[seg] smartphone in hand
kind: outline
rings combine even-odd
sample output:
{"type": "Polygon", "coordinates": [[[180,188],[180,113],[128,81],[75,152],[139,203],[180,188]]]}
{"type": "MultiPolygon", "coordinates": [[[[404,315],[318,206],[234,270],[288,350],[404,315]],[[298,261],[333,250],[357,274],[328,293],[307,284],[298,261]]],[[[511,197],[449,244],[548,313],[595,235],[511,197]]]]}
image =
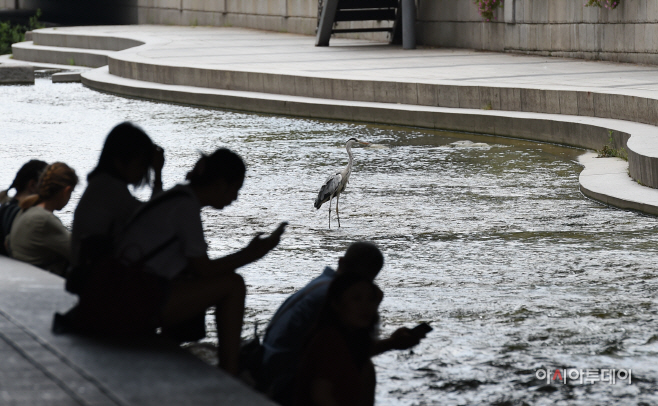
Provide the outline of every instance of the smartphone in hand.
{"type": "Polygon", "coordinates": [[[285,229],[288,224],[288,222],[282,222],[271,234],[271,236],[275,236],[279,237],[284,233],[285,229]]]}
{"type": "Polygon", "coordinates": [[[428,323],[424,322],[422,322],[410,330],[413,334],[418,336],[423,337],[428,333],[432,331],[433,329],[428,323]]]}

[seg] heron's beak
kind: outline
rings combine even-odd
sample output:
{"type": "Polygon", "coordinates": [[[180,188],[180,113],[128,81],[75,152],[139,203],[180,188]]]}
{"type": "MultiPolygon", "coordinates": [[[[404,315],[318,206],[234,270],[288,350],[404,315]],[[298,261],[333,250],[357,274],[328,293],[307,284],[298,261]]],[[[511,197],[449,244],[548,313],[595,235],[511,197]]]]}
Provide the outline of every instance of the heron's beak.
{"type": "Polygon", "coordinates": [[[362,145],[366,146],[370,146],[371,144],[372,143],[364,142],[359,140],[358,142],[362,145]]]}

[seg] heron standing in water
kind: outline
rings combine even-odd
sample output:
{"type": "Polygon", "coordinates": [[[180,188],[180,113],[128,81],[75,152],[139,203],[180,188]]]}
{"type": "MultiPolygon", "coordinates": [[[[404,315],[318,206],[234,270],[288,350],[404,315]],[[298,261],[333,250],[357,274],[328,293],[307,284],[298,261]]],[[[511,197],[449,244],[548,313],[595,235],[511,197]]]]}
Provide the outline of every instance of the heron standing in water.
{"type": "Polygon", "coordinates": [[[323,186],[322,186],[314,203],[314,208],[319,209],[325,202],[329,201],[329,229],[330,227],[331,205],[332,198],[336,197],[337,201],[336,206],[336,212],[339,226],[340,228],[339,210],[338,208],[339,196],[345,189],[351,173],[353,162],[353,156],[351,151],[351,147],[356,144],[367,146],[371,144],[354,138],[350,138],[345,145],[348,156],[348,164],[343,170],[328,177],[323,186]]]}

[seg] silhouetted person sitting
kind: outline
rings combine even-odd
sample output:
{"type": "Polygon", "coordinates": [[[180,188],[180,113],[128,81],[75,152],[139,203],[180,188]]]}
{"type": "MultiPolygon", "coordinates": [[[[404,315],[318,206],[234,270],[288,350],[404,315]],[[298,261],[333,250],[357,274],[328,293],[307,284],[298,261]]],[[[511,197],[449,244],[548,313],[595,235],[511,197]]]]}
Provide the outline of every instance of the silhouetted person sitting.
{"type": "Polygon", "coordinates": [[[360,406],[373,405],[375,397],[376,376],[373,364],[370,359],[375,347],[376,325],[378,321],[378,307],[382,297],[381,292],[370,279],[357,273],[343,273],[333,279],[329,287],[319,318],[302,356],[295,383],[295,406],[360,406]]]}
{"type": "MultiPolygon", "coordinates": [[[[313,280],[300,290],[288,298],[278,309],[267,328],[263,343],[264,348],[262,380],[260,384],[273,399],[284,405],[290,405],[292,401],[293,385],[295,373],[298,366],[304,341],[316,321],[326,297],[330,282],[339,275],[346,273],[355,273],[373,281],[383,266],[384,258],[377,246],[369,242],[355,242],[349,246],[344,256],[339,259],[337,271],[327,266],[321,275],[313,280]]],[[[395,349],[406,349],[418,344],[423,335],[413,334],[410,329],[402,327],[395,331],[389,338],[375,341],[372,355],[395,349]]]]}
{"type": "Polygon", "coordinates": [[[37,194],[29,196],[20,203],[21,212],[16,216],[8,240],[9,251],[12,257],[50,271],[58,275],[62,276],[71,259],[71,234],[52,212],[60,210],[66,206],[78,181],[75,171],[64,163],[56,162],[46,167],[40,177],[37,188],[37,194]]]}
{"type": "Polygon", "coordinates": [[[72,318],[88,329],[101,333],[153,333],[159,326],[165,332],[205,313],[208,308],[214,307],[219,341],[219,366],[232,374],[237,374],[239,349],[246,291],[243,278],[234,272],[239,268],[261,258],[277,245],[286,224],[283,224],[268,237],[257,236],[242,250],[224,257],[212,260],[208,258],[200,212],[203,207],[224,208],[236,200],[244,180],[246,168],[241,158],[229,149],[219,149],[209,156],[203,155],[187,176],[188,184],[181,184],[153,199],[138,211],[125,230],[115,251],[117,261],[125,266],[117,279],[112,279],[121,269],[111,269],[103,276],[96,270],[92,270],[93,277],[80,294],[80,303],[72,313],[72,318]],[[137,267],[130,264],[144,264],[137,267]]]}
{"type": "Polygon", "coordinates": [[[37,186],[40,175],[48,163],[38,160],[30,160],[21,167],[17,173],[12,183],[8,189],[0,193],[0,255],[8,255],[5,245],[5,240],[9,234],[14,220],[20,210],[19,203],[28,196],[37,193],[37,186]],[[8,193],[11,189],[15,189],[16,193],[12,198],[8,198],[8,193]]]}
{"type": "Polygon", "coordinates": [[[144,204],[133,196],[128,189],[129,184],[138,187],[149,183],[153,171],[153,196],[162,192],[161,174],[164,163],[164,154],[162,149],[155,145],[143,130],[127,121],[114,127],[106,139],[97,166],[88,174],[88,184],[75,211],[72,230],[72,251],[75,265],[81,263],[85,260],[111,250],[114,241],[135,211],[144,204]],[[86,245],[81,250],[81,244],[86,245]]]}

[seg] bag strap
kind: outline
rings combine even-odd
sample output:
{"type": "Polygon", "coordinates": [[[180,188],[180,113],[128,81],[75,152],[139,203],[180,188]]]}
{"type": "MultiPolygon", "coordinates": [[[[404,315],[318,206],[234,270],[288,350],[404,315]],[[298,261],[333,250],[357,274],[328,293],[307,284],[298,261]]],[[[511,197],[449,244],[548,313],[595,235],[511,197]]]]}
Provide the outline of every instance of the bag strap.
{"type": "MultiPolygon", "coordinates": [[[[190,195],[187,191],[179,189],[171,189],[160,194],[153,199],[149,201],[135,212],[123,228],[125,233],[136,221],[139,218],[145,213],[164,202],[168,201],[175,197],[190,195]]],[[[140,258],[137,262],[145,263],[147,262],[174,242],[178,239],[178,235],[174,235],[153,249],[148,253],[140,258]]]]}
{"type": "Polygon", "coordinates": [[[123,227],[125,232],[132,224],[146,212],[150,210],[154,207],[159,205],[164,202],[171,200],[172,198],[186,195],[190,195],[187,191],[178,189],[174,188],[159,194],[154,198],[148,201],[143,205],[137,209],[123,227]]]}
{"type": "Polygon", "coordinates": [[[177,237],[179,236],[175,235],[170,238],[156,247],[149,253],[141,258],[138,262],[145,263],[147,262],[179,238],[177,237]]]}

